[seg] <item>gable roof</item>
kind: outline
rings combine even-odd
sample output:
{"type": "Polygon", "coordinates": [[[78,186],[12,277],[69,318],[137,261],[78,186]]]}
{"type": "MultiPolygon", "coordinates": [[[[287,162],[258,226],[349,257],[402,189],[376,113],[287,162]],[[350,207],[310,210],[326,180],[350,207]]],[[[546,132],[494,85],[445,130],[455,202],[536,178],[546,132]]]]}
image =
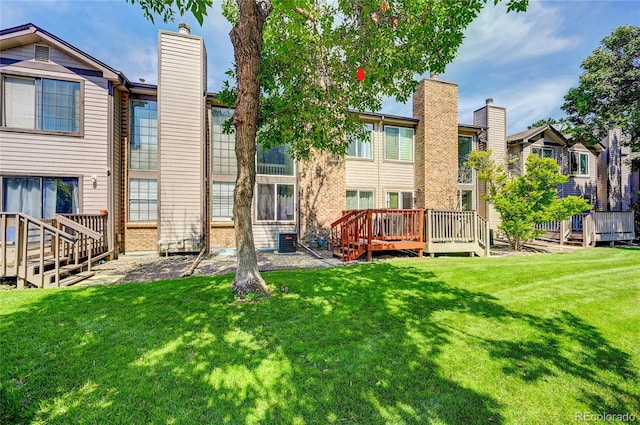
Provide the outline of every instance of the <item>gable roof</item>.
{"type": "Polygon", "coordinates": [[[126,77],[120,72],[102,62],[63,40],[31,23],[27,23],[22,25],[6,29],[0,30],[0,51],[12,48],[43,41],[54,46],[69,55],[97,70],[102,73],[103,77],[110,80],[121,81],[127,81],[126,77]]]}
{"type": "Polygon", "coordinates": [[[511,145],[526,144],[537,140],[543,137],[547,136],[560,145],[564,146],[569,144],[569,140],[564,136],[550,124],[541,126],[518,133],[511,135],[506,138],[508,144],[511,145]]]}

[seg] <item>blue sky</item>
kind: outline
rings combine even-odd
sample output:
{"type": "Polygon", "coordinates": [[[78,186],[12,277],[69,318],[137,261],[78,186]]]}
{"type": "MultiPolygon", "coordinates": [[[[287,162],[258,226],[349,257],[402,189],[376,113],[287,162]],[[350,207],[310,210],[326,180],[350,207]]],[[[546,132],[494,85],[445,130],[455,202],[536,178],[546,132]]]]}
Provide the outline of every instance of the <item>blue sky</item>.
{"type": "MultiPolygon", "coordinates": [[[[531,0],[527,13],[505,13],[504,5],[493,6],[492,1],[466,31],[466,38],[457,58],[439,78],[459,84],[459,120],[463,123],[472,123],[472,111],[484,105],[486,99],[492,97],[495,105],[507,107],[508,134],[523,130],[529,124],[541,118],[562,116],[561,107],[564,95],[570,87],[575,86],[581,73],[580,64],[614,28],[625,24],[640,25],[640,0],[531,0]]],[[[132,5],[122,0],[0,0],[0,28],[6,28],[32,22],[122,72],[133,82],[143,77],[148,83],[155,83],[157,78],[157,30],[162,29],[177,30],[177,22],[184,21],[192,26],[192,34],[204,36],[208,54],[208,89],[215,92],[219,89],[232,62],[233,54],[228,35],[230,26],[220,14],[220,0],[214,0],[214,6],[202,28],[192,17],[177,18],[175,23],[150,22],[144,19],[138,5],[132,5]]],[[[382,112],[411,116],[411,104],[401,104],[386,98],[382,112]]]]}

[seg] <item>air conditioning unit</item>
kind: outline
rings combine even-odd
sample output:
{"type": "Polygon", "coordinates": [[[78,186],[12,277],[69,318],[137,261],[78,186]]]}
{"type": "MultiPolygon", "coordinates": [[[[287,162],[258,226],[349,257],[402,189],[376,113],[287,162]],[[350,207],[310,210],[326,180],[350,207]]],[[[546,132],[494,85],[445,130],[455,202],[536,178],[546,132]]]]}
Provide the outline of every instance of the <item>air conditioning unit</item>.
{"type": "Polygon", "coordinates": [[[297,233],[279,233],[278,244],[278,253],[293,253],[297,251],[297,233]]]}

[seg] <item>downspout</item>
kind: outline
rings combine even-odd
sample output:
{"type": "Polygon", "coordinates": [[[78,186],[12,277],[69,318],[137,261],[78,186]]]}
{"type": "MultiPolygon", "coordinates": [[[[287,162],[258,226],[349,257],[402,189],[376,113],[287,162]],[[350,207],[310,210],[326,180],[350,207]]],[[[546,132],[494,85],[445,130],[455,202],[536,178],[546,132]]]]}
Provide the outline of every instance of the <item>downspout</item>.
{"type": "Polygon", "coordinates": [[[114,218],[115,214],[114,178],[113,174],[114,166],[114,128],[113,130],[114,121],[113,117],[114,111],[114,91],[115,89],[113,84],[110,80],[108,83],[108,97],[107,138],[108,147],[107,162],[107,168],[106,170],[108,186],[107,207],[108,214],[107,218],[108,236],[108,250],[114,253],[114,258],[117,258],[118,252],[114,250],[115,222],[114,218]]]}

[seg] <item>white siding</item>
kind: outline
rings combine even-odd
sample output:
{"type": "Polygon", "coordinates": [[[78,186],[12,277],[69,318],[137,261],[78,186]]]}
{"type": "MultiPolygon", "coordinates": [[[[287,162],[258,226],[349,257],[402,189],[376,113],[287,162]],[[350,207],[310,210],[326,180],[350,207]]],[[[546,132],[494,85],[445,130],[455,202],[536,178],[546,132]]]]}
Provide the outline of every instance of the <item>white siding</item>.
{"type": "MultiPolygon", "coordinates": [[[[378,122],[374,125],[373,148],[373,160],[346,157],[346,186],[347,190],[358,189],[374,189],[374,208],[386,208],[386,190],[414,191],[415,187],[415,162],[388,161],[384,160],[384,126],[378,122]]],[[[414,161],[415,161],[415,139],[414,141],[414,161]]]]}
{"type": "Polygon", "coordinates": [[[295,224],[267,224],[253,223],[253,229],[254,241],[256,249],[264,250],[278,249],[278,241],[279,233],[296,233],[297,229],[295,224]]]}
{"type": "Polygon", "coordinates": [[[81,129],[80,135],[56,135],[33,131],[10,131],[0,126],[0,175],[66,176],[79,178],[81,193],[80,205],[81,213],[98,213],[103,209],[108,209],[108,137],[109,133],[108,106],[109,99],[108,81],[100,77],[89,77],[73,73],[57,65],[78,67],[87,66],[54,50],[51,56],[52,62],[44,69],[38,69],[29,58],[33,59],[34,45],[28,45],[2,52],[2,57],[19,58],[24,57],[27,62],[19,62],[0,68],[1,73],[72,80],[81,82],[83,104],[81,129]],[[91,180],[94,175],[98,178],[95,187],[91,180]]]}
{"type": "Polygon", "coordinates": [[[204,205],[203,186],[204,115],[205,65],[203,38],[160,31],[159,36],[158,116],[159,172],[159,239],[166,242],[199,238],[204,234],[203,209],[204,205]]]}

